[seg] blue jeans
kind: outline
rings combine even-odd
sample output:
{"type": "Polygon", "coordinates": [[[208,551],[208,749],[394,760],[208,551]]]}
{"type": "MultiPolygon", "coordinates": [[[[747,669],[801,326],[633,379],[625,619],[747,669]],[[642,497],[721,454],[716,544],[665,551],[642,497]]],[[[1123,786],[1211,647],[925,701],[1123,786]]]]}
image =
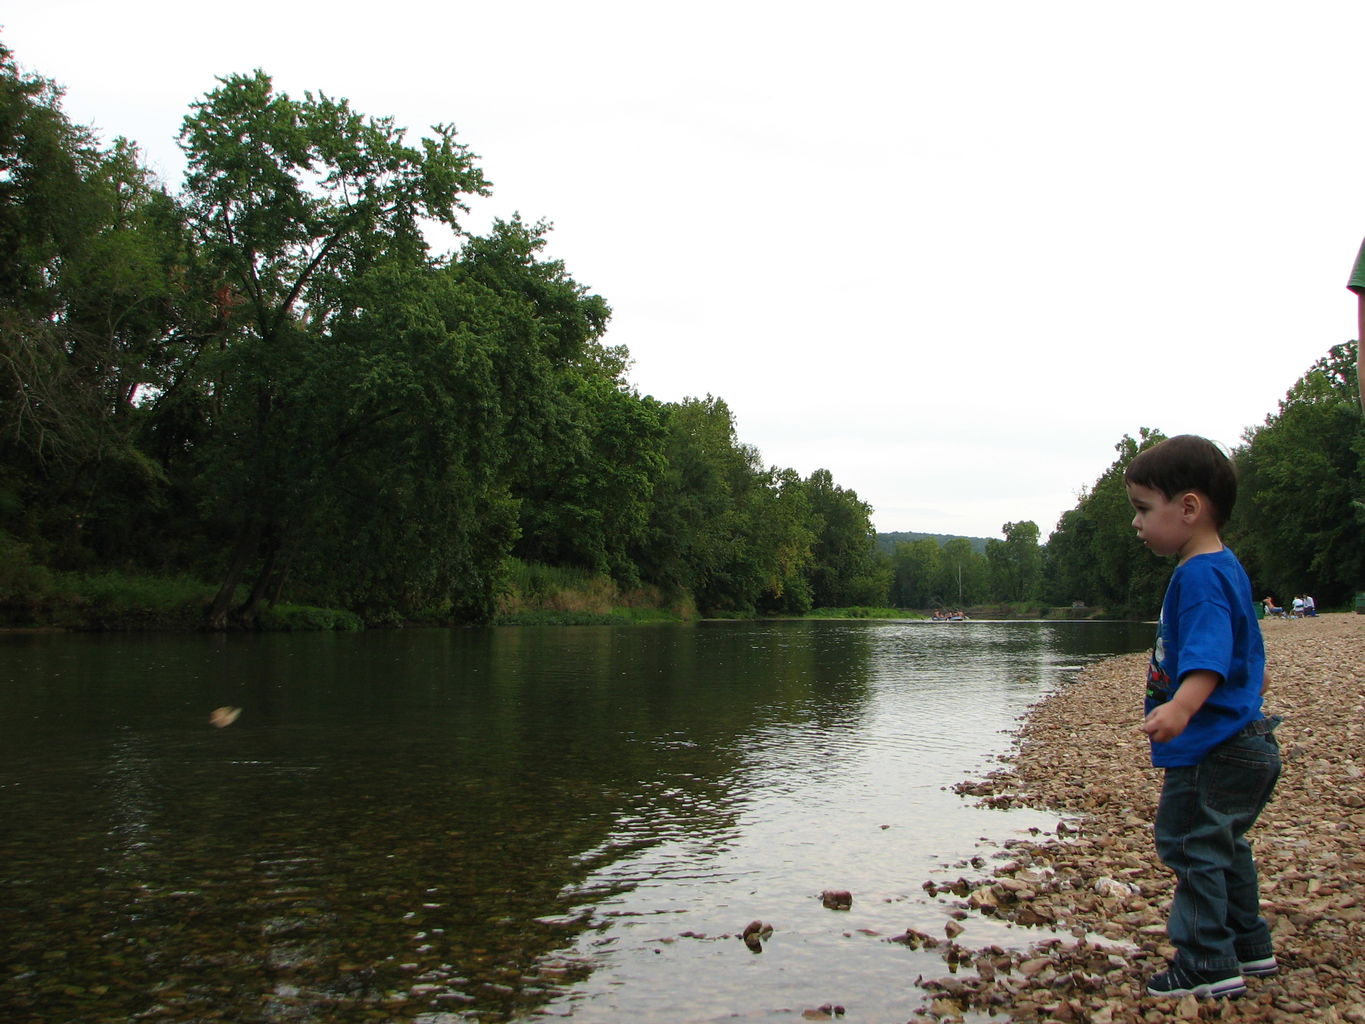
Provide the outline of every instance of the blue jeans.
{"type": "Polygon", "coordinates": [[[1272,731],[1281,719],[1272,718],[1255,723],[1212,750],[1198,766],[1167,768],[1155,820],[1155,841],[1160,860],[1176,874],[1177,882],[1167,933],[1177,952],[1177,962],[1201,972],[1223,976],[1237,974],[1239,962],[1270,957],[1274,950],[1268,926],[1260,915],[1258,876],[1246,834],[1268,801],[1281,771],[1280,749],[1272,731]]]}

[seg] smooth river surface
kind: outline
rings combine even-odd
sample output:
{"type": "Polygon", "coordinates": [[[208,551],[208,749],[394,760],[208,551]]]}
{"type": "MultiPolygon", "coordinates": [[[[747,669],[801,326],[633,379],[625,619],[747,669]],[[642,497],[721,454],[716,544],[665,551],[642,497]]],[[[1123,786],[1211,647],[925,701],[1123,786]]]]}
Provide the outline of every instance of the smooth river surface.
{"type": "MultiPolygon", "coordinates": [[[[887,941],[909,927],[942,936],[950,905],[923,892],[924,880],[974,874],[961,863],[1030,828],[1055,829],[1055,816],[978,809],[950,788],[993,767],[1026,708],[1090,660],[1147,646],[1153,627],[1141,624],[836,621],[627,627],[536,627],[254,636],[0,634],[0,1021],[22,1022],[147,1020],[500,1022],[563,1018],[586,1022],[799,1021],[804,1009],[839,1003],[853,1022],[904,1022],[925,999],[914,978],[945,974],[942,956],[887,941]],[[775,928],[760,952],[750,952],[737,934],[755,918],[775,928]],[[826,910],[819,893],[832,887],[853,893],[851,911],[826,910]],[[235,725],[211,728],[208,714],[223,704],[244,708],[235,725]]],[[[1028,936],[973,917],[960,943],[1024,945],[1028,936]]]]}

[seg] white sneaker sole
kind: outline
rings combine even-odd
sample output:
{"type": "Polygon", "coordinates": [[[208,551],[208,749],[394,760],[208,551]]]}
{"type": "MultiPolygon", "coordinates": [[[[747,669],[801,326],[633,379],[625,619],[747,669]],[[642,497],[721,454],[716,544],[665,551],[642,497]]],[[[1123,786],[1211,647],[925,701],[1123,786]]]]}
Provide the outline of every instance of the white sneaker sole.
{"type": "Polygon", "coordinates": [[[1203,999],[1232,998],[1245,994],[1247,990],[1243,977],[1238,976],[1204,984],[1199,984],[1191,987],[1166,990],[1155,989],[1149,986],[1146,993],[1153,996],[1179,998],[1190,995],[1203,999]]]}

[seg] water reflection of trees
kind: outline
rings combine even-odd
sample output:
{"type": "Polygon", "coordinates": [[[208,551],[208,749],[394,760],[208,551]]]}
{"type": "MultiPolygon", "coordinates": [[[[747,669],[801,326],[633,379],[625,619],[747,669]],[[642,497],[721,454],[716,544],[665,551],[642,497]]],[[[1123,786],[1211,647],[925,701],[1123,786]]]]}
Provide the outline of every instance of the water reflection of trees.
{"type": "Polygon", "coordinates": [[[18,892],[42,896],[51,910],[42,918],[7,915],[10,946],[37,966],[0,982],[0,1005],[22,1020],[156,1012],[165,1020],[188,1020],[212,1010],[241,1021],[325,1017],[338,1021],[372,1019],[375,1013],[478,1012],[483,1019],[511,1018],[545,1002],[588,968],[561,955],[592,922],[592,908],[630,882],[628,873],[597,889],[591,880],[653,845],[673,841],[723,845],[732,834],[754,738],[777,722],[848,728],[865,693],[865,650],[856,630],[841,638],[799,623],[777,628],[736,623],[685,629],[521,629],[279,639],[211,647],[184,643],[136,680],[109,668],[139,643],[103,644],[79,684],[89,703],[39,715],[67,814],[43,820],[44,807],[11,803],[28,879],[18,892]],[[206,711],[229,697],[247,709],[231,730],[208,729],[206,711]],[[76,735],[83,759],[103,766],[95,786],[68,743],[76,735]],[[46,984],[48,951],[62,951],[61,971],[46,984]]]}

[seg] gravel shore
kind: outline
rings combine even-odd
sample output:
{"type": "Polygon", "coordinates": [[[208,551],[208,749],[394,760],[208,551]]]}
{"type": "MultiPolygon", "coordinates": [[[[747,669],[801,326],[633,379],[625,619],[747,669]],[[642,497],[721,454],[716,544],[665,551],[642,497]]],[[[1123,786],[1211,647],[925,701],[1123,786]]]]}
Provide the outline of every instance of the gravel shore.
{"type": "Polygon", "coordinates": [[[910,933],[900,941],[941,946],[949,971],[941,978],[920,980],[928,995],[916,1019],[1054,1021],[1070,1024],[1130,1024],[1171,1020],[1365,1022],[1365,894],[1358,883],[1365,869],[1365,757],[1359,753],[1365,729],[1365,615],[1335,614],[1263,623],[1271,682],[1265,712],[1285,719],[1278,732],[1285,765],[1275,796],[1251,834],[1261,875],[1263,911],[1272,927],[1282,972],[1276,977],[1248,980],[1248,994],[1236,1000],[1158,999],[1145,995],[1145,981],[1172,954],[1163,925],[1175,882],[1153,851],[1151,827],[1161,774],[1150,766],[1147,741],[1137,728],[1147,655],[1129,655],[1100,662],[1029,710],[1003,768],[957,789],[994,807],[1028,806],[1060,812],[1057,832],[1010,844],[1002,861],[972,861],[980,875],[924,885],[951,905],[948,940],[910,933]],[[971,917],[981,913],[1043,932],[1024,950],[970,947],[971,917]]]}

